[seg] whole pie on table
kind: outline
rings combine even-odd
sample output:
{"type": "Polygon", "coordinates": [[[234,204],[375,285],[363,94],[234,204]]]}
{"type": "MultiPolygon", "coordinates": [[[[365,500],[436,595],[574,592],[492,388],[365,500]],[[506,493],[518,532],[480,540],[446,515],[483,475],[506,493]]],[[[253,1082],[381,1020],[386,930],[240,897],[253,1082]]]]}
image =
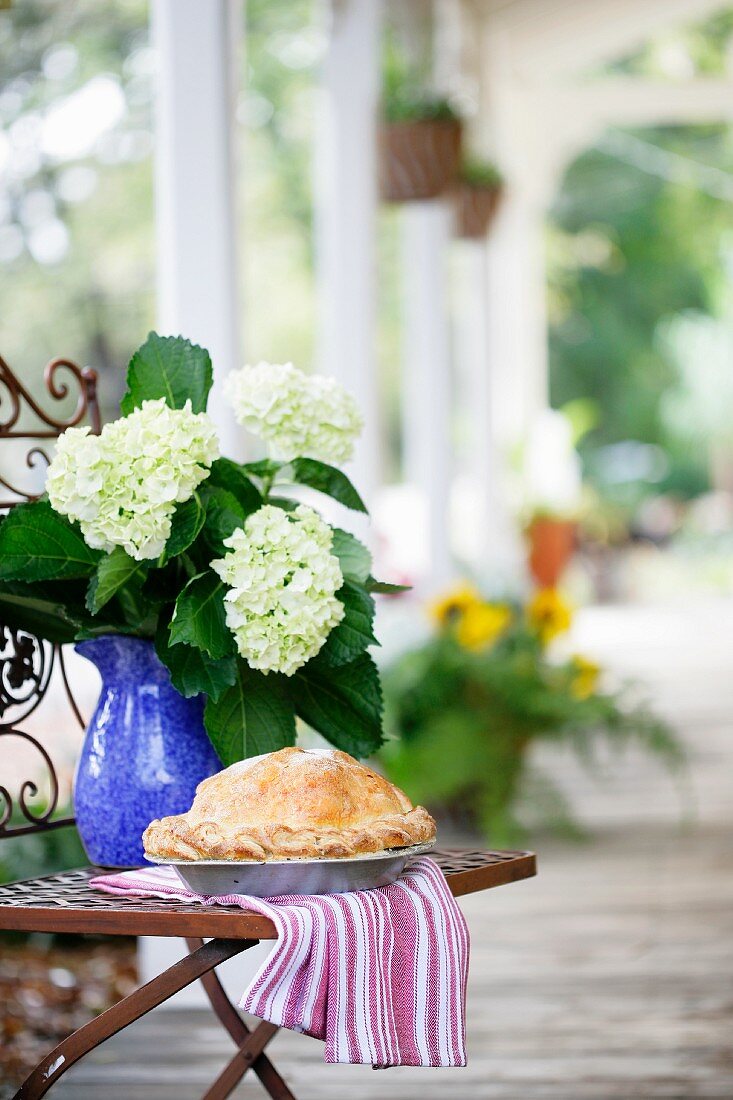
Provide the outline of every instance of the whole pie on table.
{"type": "Polygon", "coordinates": [[[189,812],[152,821],[142,836],[146,854],[154,859],[191,860],[209,859],[266,861],[275,859],[352,857],[434,840],[436,824],[424,808],[414,807],[405,794],[383,777],[342,751],[287,748],[237,763],[200,783],[189,812]]]}

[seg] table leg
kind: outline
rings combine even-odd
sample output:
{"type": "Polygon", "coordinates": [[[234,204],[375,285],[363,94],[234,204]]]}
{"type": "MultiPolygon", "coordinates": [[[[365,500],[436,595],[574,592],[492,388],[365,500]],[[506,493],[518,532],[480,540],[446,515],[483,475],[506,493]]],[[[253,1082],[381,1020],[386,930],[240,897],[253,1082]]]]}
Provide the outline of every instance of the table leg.
{"type": "MultiPolygon", "coordinates": [[[[251,1031],[227,995],[216,973],[212,970],[201,976],[201,983],[217,1016],[236,1044],[240,1048],[205,1095],[203,1100],[224,1100],[250,1068],[255,1072],[265,1089],[274,1100],[295,1100],[294,1096],[283,1079],[270,1060],[263,1052],[265,1046],[280,1028],[264,1021],[251,1031]]],[[[198,949],[203,941],[195,938],[186,938],[190,952],[198,949]]]]}
{"type": "Polygon", "coordinates": [[[35,1067],[15,1095],[14,1100],[39,1100],[48,1090],[77,1060],[109,1038],[156,1007],[224,961],[253,946],[256,941],[215,939],[202,945],[186,957],[73,1033],[59,1044],[35,1067]]]}

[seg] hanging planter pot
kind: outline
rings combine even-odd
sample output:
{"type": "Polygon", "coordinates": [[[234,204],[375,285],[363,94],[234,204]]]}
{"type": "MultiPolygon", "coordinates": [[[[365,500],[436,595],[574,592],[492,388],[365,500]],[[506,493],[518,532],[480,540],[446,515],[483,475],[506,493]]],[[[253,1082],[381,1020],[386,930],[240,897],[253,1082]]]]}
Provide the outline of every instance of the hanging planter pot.
{"type": "Polygon", "coordinates": [[[544,588],[556,587],[570,562],[576,547],[577,523],[571,519],[564,519],[549,515],[537,515],[531,521],[526,531],[529,548],[528,564],[530,573],[538,586],[544,588]]]}
{"type": "Polygon", "coordinates": [[[500,182],[488,185],[478,185],[462,180],[457,186],[455,192],[456,214],[456,235],[464,239],[481,239],[486,235],[495,217],[504,190],[500,182]]]}
{"type": "Polygon", "coordinates": [[[462,124],[457,118],[445,119],[417,119],[382,123],[379,132],[379,181],[381,198],[387,202],[406,202],[433,199],[448,191],[455,182],[460,164],[462,124]]]}

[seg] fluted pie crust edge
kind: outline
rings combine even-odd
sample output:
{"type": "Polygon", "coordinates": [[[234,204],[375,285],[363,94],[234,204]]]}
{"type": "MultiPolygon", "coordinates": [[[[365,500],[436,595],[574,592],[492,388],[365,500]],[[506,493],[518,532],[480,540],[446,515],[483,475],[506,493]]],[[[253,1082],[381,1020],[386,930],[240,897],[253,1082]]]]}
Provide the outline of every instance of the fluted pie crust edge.
{"type": "Polygon", "coordinates": [[[226,770],[200,784],[189,812],[153,821],[142,836],[146,854],[157,860],[185,860],[268,861],[272,860],[348,858],[427,842],[435,839],[436,823],[423,807],[414,807],[405,794],[384,778],[342,752],[307,753],[295,748],[281,750],[249,763],[226,770]],[[289,768],[297,766],[302,778],[297,785],[288,787],[289,768]],[[328,760],[309,760],[319,756],[328,760]]]}
{"type": "Polygon", "coordinates": [[[281,825],[247,828],[236,834],[226,834],[211,821],[191,826],[182,818],[166,818],[151,823],[144,835],[145,852],[158,858],[183,859],[261,860],[304,858],[343,858],[378,852],[386,849],[410,846],[435,839],[435,823],[424,808],[418,807],[405,814],[395,814],[369,824],[368,828],[350,829],[294,829],[281,825]]]}

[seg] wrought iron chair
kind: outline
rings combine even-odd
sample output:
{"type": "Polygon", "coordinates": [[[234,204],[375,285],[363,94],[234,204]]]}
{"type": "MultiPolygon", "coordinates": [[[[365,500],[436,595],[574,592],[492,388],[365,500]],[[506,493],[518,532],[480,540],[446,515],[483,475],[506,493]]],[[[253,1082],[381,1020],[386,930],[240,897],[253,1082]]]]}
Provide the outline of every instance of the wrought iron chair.
{"type": "MultiPolygon", "coordinates": [[[[109,896],[90,889],[88,882],[100,869],[89,867],[0,886],[0,930],[185,938],[190,954],[66,1038],[37,1065],[16,1093],[15,1100],[34,1100],[44,1095],[69,1067],[88,1052],[199,978],[214,1010],[238,1049],[205,1095],[205,1100],[224,1100],[248,1071],[253,1070],[273,1100],[296,1100],[264,1050],[279,1028],[265,1021],[250,1029],[225,993],[214,967],[265,939],[276,939],[275,926],[266,917],[234,907],[205,908],[172,900],[109,896]]],[[[56,816],[60,785],[51,757],[38,738],[18,726],[42,705],[54,667],[60,672],[73,714],[83,728],[84,724],[70,689],[61,648],[40,639],[28,631],[4,624],[0,610],[0,840],[72,824],[73,818],[56,816]],[[21,782],[16,795],[2,778],[2,750],[13,737],[31,744],[46,772],[49,794],[41,811],[32,805],[40,790],[36,777],[21,782]]],[[[29,446],[24,461],[27,471],[36,472],[50,459],[42,440],[51,440],[68,427],[87,421],[95,432],[101,430],[94,371],[61,359],[49,363],[43,379],[51,402],[65,402],[74,388],[79,391],[74,411],[65,418],[52,416],[30,393],[0,357],[0,439],[17,439],[29,446]],[[22,423],[24,413],[34,419],[35,428],[25,429],[22,423]]],[[[456,897],[532,876],[535,872],[534,856],[529,852],[451,849],[434,852],[456,897]]],[[[0,485],[9,498],[0,502],[1,510],[38,496],[38,484],[27,490],[15,478],[11,481],[0,474],[0,485]]]]}
{"type": "MultiPolygon", "coordinates": [[[[73,823],[71,818],[56,816],[59,798],[58,774],[50,755],[39,739],[19,725],[38,709],[47,693],[55,670],[60,674],[72,715],[83,730],[85,724],[71,690],[62,649],[19,627],[7,625],[0,607],[0,749],[5,749],[9,739],[19,739],[30,745],[37,754],[48,785],[46,803],[39,812],[30,802],[40,794],[36,778],[30,778],[20,783],[16,794],[0,782],[0,839],[58,828],[73,823]]],[[[97,375],[91,368],[81,368],[67,359],[54,359],[44,370],[44,387],[50,401],[65,405],[67,398],[77,395],[72,413],[56,415],[62,409],[48,409],[31,394],[0,356],[0,440],[17,440],[21,447],[21,469],[12,481],[0,471],[0,512],[4,513],[21,502],[37,499],[42,491],[42,474],[50,459],[48,444],[67,428],[87,421],[94,432],[100,432],[100,415],[96,391],[97,375]],[[23,484],[22,466],[27,470],[26,478],[31,484],[23,484]]]]}

